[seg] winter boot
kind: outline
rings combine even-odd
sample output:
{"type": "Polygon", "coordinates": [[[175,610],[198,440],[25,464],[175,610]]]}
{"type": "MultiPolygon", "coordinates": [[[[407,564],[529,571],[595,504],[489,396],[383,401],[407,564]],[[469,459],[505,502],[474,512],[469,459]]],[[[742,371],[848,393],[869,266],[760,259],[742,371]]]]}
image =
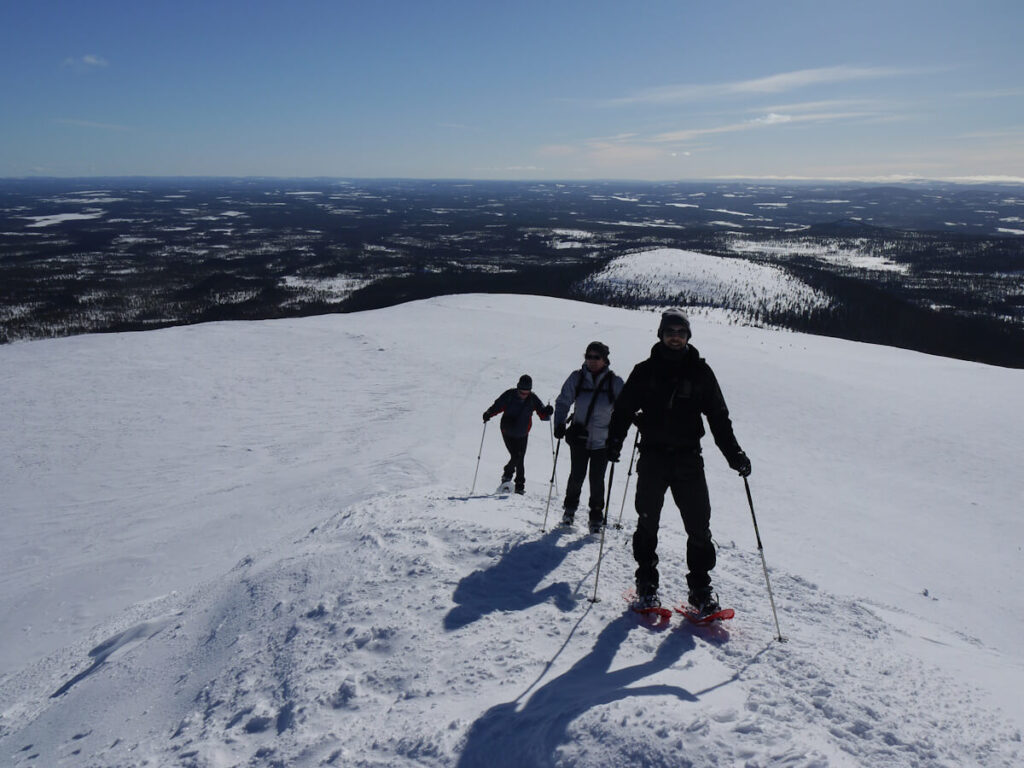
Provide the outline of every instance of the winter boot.
{"type": "Polygon", "coordinates": [[[560,523],[562,526],[571,527],[574,525],[574,519],[575,509],[565,509],[560,523]]]}
{"type": "Polygon", "coordinates": [[[651,593],[643,594],[638,593],[630,606],[633,610],[642,611],[660,607],[661,603],[656,591],[651,593]]]}
{"type": "Polygon", "coordinates": [[[701,617],[708,616],[719,611],[720,607],[717,597],[710,587],[690,591],[688,598],[688,602],[697,612],[701,617]]]}

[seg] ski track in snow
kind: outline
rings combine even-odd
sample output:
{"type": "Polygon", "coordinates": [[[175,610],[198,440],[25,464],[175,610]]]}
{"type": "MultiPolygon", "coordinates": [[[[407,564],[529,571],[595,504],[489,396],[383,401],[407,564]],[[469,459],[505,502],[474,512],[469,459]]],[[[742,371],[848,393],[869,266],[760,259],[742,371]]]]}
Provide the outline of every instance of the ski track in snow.
{"type": "MultiPolygon", "coordinates": [[[[608,766],[1014,766],[1022,757],[1020,735],[977,702],[975,694],[893,648],[894,629],[873,607],[828,595],[798,576],[772,571],[785,644],[777,643],[757,553],[723,545],[716,574],[718,589],[738,609],[737,618],[716,628],[691,627],[677,616],[666,626],[653,626],[628,611],[618,596],[632,569],[628,531],[607,530],[599,603],[590,603],[599,537],[562,529],[539,532],[546,496],[498,498],[433,489],[382,495],[338,513],[301,538],[245,559],[225,577],[191,595],[136,609],[156,616],[131,624],[88,653],[107,667],[100,676],[82,653],[64,652],[3,685],[5,702],[44,674],[51,692],[4,714],[0,745],[11,766],[79,764],[83,765],[608,766]],[[115,694],[126,679],[140,692],[128,700],[115,694]],[[134,738],[121,739],[119,724],[134,721],[134,738]],[[53,743],[52,753],[34,748],[36,743],[53,743]]],[[[661,544],[664,596],[683,594],[678,555],[683,546],[682,526],[668,517],[661,544]]]]}

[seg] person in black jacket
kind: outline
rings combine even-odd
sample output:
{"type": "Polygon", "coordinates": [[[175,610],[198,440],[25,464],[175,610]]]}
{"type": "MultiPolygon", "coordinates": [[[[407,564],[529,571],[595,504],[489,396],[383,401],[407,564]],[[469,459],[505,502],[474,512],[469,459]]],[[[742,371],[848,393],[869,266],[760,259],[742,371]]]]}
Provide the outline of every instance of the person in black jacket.
{"type": "Polygon", "coordinates": [[[519,378],[516,388],[504,391],[483,414],[483,421],[487,422],[491,417],[499,413],[503,414],[500,423],[502,436],[510,455],[510,461],[504,466],[501,482],[503,484],[510,482],[515,472],[515,492],[522,495],[525,491],[525,469],[524,462],[528,439],[528,434],[532,425],[532,415],[535,411],[541,420],[547,421],[553,412],[553,407],[549,405],[545,406],[532,391],[532,378],[525,374],[519,378]]]}
{"type": "Polygon", "coordinates": [[[712,369],[689,343],[692,329],[683,310],[673,309],[663,312],[658,331],[659,342],[652,348],[650,357],[635,366],[615,403],[609,431],[609,461],[617,461],[631,421],[638,423],[640,437],[635,506],[639,518],[632,542],[636,568],[637,607],[660,606],[657,544],[661,513],[666,490],[671,490],[674,501],[680,510],[687,535],[688,600],[703,616],[719,610],[709,574],[716,564],[716,552],[710,529],[710,503],[700,443],[705,432],[702,416],[706,418],[715,442],[732,468],[745,478],[751,472],[751,462],[736,441],[724,397],[712,369]]]}

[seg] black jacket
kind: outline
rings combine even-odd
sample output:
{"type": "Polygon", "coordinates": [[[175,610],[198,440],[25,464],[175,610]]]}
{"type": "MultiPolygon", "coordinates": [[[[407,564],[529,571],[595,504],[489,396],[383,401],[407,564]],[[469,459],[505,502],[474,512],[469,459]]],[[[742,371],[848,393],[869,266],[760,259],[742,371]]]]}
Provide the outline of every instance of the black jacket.
{"type": "Polygon", "coordinates": [[[716,443],[731,466],[742,452],[734,435],[728,409],[714,373],[695,348],[688,345],[682,352],[675,352],[659,342],[652,348],[650,357],[634,367],[615,403],[610,429],[610,440],[621,445],[632,421],[637,420],[641,435],[640,450],[645,451],[682,452],[699,450],[701,438],[705,433],[702,415],[706,418],[716,443]]]}
{"type": "Polygon", "coordinates": [[[523,437],[528,434],[532,424],[532,413],[536,411],[541,420],[548,420],[550,415],[546,407],[535,393],[531,392],[529,396],[524,399],[519,397],[516,388],[504,391],[485,412],[488,418],[499,413],[503,414],[500,423],[501,432],[511,437],[523,437]]]}

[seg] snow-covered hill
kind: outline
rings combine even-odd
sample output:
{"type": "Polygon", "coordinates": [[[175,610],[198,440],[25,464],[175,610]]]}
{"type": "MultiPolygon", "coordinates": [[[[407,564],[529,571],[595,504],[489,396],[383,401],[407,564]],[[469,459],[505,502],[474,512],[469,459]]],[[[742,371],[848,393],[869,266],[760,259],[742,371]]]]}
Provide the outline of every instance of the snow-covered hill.
{"type": "MultiPolygon", "coordinates": [[[[595,603],[591,602],[599,540],[581,532],[541,531],[552,459],[548,425],[533,428],[525,497],[491,498],[505,455],[494,425],[486,432],[476,493],[469,493],[481,439],[480,411],[526,371],[544,400],[554,396],[592,338],[610,344],[613,367],[625,376],[655,340],[656,315],[537,297],[476,295],[441,298],[365,313],[269,322],[213,324],[135,334],[80,337],[0,347],[0,561],[0,762],[14,766],[259,765],[316,766],[712,766],[1014,766],[1024,761],[1018,693],[1024,683],[1020,435],[1024,433],[1024,373],[884,348],[695,319],[693,340],[720,377],[741,443],[753,459],[752,489],[786,644],[777,642],[743,486],[708,441],[706,454],[720,557],[715,586],[738,617],[720,632],[648,625],[626,612],[620,593],[631,584],[631,483],[622,530],[608,530],[595,603]]],[[[660,550],[665,597],[683,598],[683,535],[678,517],[666,513],[660,550]]],[[[611,515],[619,515],[629,461],[616,466],[611,515]]]]}
{"type": "Polygon", "coordinates": [[[580,283],[582,295],[597,296],[610,303],[625,303],[631,306],[670,305],[699,308],[708,307],[728,308],[722,315],[738,317],[744,321],[762,325],[763,319],[783,312],[798,313],[828,308],[831,302],[829,296],[775,266],[755,263],[740,258],[732,259],[672,248],[662,248],[625,255],[614,259],[601,270],[580,283]]]}

